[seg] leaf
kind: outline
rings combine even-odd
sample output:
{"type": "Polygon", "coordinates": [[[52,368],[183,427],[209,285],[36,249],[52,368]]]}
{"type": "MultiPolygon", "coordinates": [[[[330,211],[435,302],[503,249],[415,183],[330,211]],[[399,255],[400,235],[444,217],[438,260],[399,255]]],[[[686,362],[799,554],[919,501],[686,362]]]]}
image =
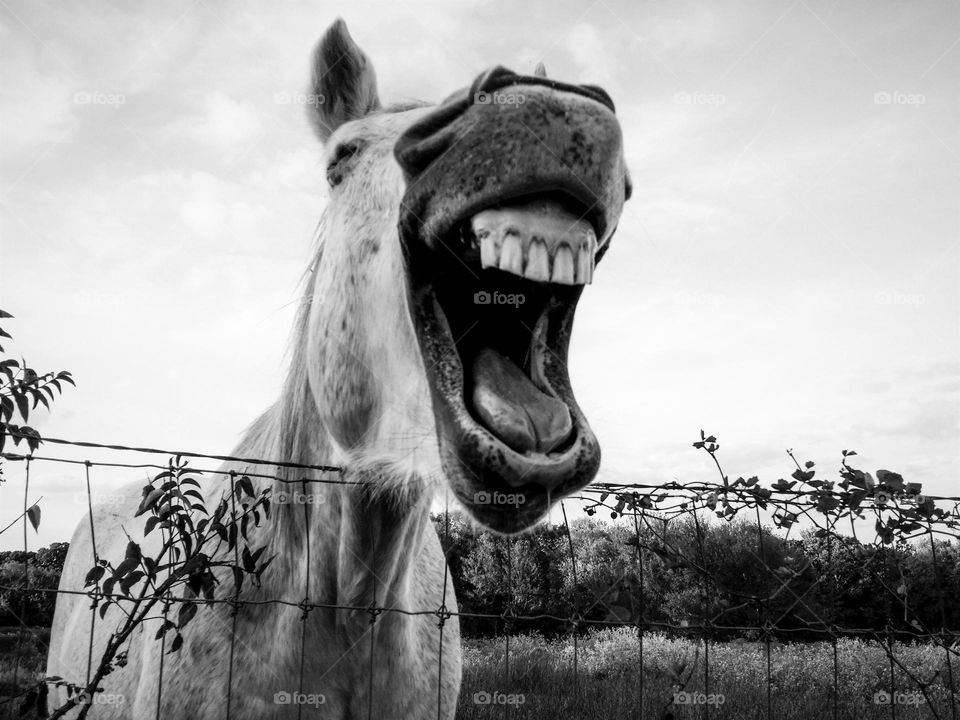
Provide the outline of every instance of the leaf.
{"type": "Polygon", "coordinates": [[[168,619],[163,622],[155,635],[155,640],[159,640],[167,631],[176,627],[175,623],[168,619]]]}
{"type": "Polygon", "coordinates": [[[248,476],[244,475],[238,481],[238,485],[249,497],[253,498],[255,494],[252,482],[248,476]]]}
{"type": "Polygon", "coordinates": [[[87,574],[84,581],[84,587],[95,584],[97,582],[102,578],[105,572],[105,568],[101,566],[94,566],[87,574]]]}
{"type": "Polygon", "coordinates": [[[183,639],[182,635],[178,633],[171,644],[171,648],[168,654],[174,653],[179,651],[183,643],[183,639]]]}
{"type": "Polygon", "coordinates": [[[27,509],[27,516],[36,533],[38,529],[41,517],[41,508],[36,504],[27,509]]]}
{"type": "Polygon", "coordinates": [[[241,557],[244,570],[248,573],[253,573],[256,567],[255,560],[248,547],[245,547],[241,557]]]}
{"type": "Polygon", "coordinates": [[[144,536],[148,535],[155,527],[159,520],[158,516],[150,516],[147,520],[144,526],[144,536]]]}
{"type": "Polygon", "coordinates": [[[141,550],[139,546],[136,542],[130,541],[127,546],[125,554],[125,559],[134,559],[138,561],[142,556],[141,550]]]}
{"type": "Polygon", "coordinates": [[[3,310],[0,310],[0,319],[10,319],[14,318],[14,316],[7,312],[3,310]]]}
{"type": "Polygon", "coordinates": [[[185,603],[180,606],[178,617],[178,627],[181,629],[185,627],[196,614],[198,609],[196,604],[192,602],[188,603],[185,603]]]}
{"type": "Polygon", "coordinates": [[[28,418],[29,410],[28,401],[26,396],[18,392],[14,396],[15,401],[20,415],[23,421],[26,422],[28,418]]]}
{"type": "Polygon", "coordinates": [[[904,486],[904,478],[898,473],[892,472],[882,469],[878,469],[876,475],[879,482],[894,490],[902,490],[904,486]]]}
{"type": "Polygon", "coordinates": [[[143,572],[138,570],[131,573],[124,578],[120,583],[121,591],[126,595],[128,595],[132,586],[146,576],[143,572]]]}
{"type": "Polygon", "coordinates": [[[139,558],[127,557],[118,565],[114,572],[114,577],[118,579],[121,578],[139,566],[139,558]]]}

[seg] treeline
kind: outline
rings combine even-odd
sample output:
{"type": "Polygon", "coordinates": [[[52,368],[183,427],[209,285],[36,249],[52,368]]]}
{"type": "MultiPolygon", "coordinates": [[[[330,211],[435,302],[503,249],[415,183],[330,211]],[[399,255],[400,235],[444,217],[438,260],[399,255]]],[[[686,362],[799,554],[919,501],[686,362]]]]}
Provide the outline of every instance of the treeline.
{"type": "Polygon", "coordinates": [[[722,638],[759,638],[763,626],[784,639],[825,639],[824,628],[886,631],[888,620],[894,630],[913,633],[960,628],[960,547],[946,540],[891,546],[864,545],[849,537],[819,537],[813,531],[787,541],[754,523],[718,521],[706,524],[691,517],[639,526],[601,523],[588,518],[570,523],[570,537],[563,526],[542,525],[522,536],[506,538],[479,529],[458,515],[433,518],[452,569],[461,613],[490,614],[497,619],[461,617],[464,635],[487,635],[505,631],[538,631],[548,635],[570,631],[570,622],[548,618],[515,621],[514,617],[542,615],[583,620],[694,627],[696,634],[722,638]]]}
{"type": "MultiPolygon", "coordinates": [[[[584,629],[593,621],[693,628],[690,632],[722,639],[759,637],[764,626],[783,639],[824,639],[823,628],[887,631],[930,632],[960,628],[960,548],[954,540],[894,545],[864,545],[848,537],[819,537],[811,531],[788,541],[750,522],[705,522],[688,518],[642,525],[610,524],[584,518],[571,523],[569,538],[563,526],[541,525],[525,535],[506,538],[478,528],[458,514],[433,518],[454,575],[464,636],[535,631],[551,636],[573,630],[569,618],[579,618],[584,629]],[[518,616],[547,616],[530,621],[518,616]]],[[[35,552],[0,552],[0,624],[50,626],[55,600],[54,593],[23,589],[24,559],[29,567],[31,588],[57,587],[68,544],[59,542],[35,552]]]]}
{"type": "Polygon", "coordinates": [[[55,593],[45,592],[36,588],[57,588],[69,545],[68,543],[53,543],[49,546],[35,551],[0,551],[0,626],[18,625],[22,622],[30,626],[50,627],[52,621],[56,598],[55,593]],[[28,569],[31,589],[25,591],[24,574],[25,565],[28,569]]]}

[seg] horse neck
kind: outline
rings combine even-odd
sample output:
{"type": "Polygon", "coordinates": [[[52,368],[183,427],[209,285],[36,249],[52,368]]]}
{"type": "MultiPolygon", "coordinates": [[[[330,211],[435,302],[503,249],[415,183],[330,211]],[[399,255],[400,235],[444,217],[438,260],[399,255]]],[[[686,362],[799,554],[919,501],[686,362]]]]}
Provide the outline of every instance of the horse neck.
{"type": "Polygon", "coordinates": [[[264,578],[260,593],[264,597],[284,597],[349,607],[383,606],[413,608],[413,574],[430,524],[427,484],[417,476],[398,477],[399,470],[387,463],[359,456],[336,457],[334,443],[322,425],[305,378],[298,382],[294,371],[282,399],[251,428],[243,452],[304,465],[329,466],[344,463],[339,471],[280,468],[271,484],[274,498],[284,493],[296,501],[271,505],[270,517],[258,531],[257,540],[270,546],[264,557],[277,556],[264,578]]]}

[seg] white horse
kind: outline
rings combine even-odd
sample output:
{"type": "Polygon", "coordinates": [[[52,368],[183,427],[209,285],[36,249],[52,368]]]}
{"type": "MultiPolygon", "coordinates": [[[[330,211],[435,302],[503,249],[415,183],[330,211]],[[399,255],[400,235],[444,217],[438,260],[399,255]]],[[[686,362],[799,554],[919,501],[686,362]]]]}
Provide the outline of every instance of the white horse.
{"type": "MultiPolygon", "coordinates": [[[[302,619],[300,608],[274,603],[243,605],[232,637],[229,606],[203,607],[184,631],[183,649],[162,659],[154,620],[131,636],[126,664],[107,675],[101,686],[115,701],[91,706],[91,718],[203,720],[225,717],[229,693],[231,718],[368,718],[454,718],[461,677],[459,628],[455,614],[439,630],[438,614],[412,615],[394,611],[457,611],[456,598],[428,509],[437,491],[447,490],[478,522],[501,533],[519,532],[541,519],[554,501],[590,482],[599,466],[599,445],[575,402],[566,370],[567,351],[577,299],[612,237],[629,190],[618,123],[609,97],[597,87],[571,85],[494,68],[439,105],[381,106],[371,63],[338,20],[320,40],[313,63],[314,123],[323,142],[330,193],[295,330],[292,360],[282,397],[252,425],[234,455],[345,467],[343,479],[367,484],[309,486],[313,502],[277,504],[250,540],[278,557],[256,588],[247,583],[240,600],[387,607],[372,626],[367,612],[315,609],[302,619]],[[232,675],[227,671],[231,643],[234,651],[232,675]]],[[[87,597],[63,594],[57,600],[47,672],[81,684],[86,673],[91,613],[87,597]]],[[[129,487],[127,504],[94,510],[98,556],[119,562],[129,535],[155,553],[157,532],[144,539],[133,516],[140,499],[140,483],[129,487]]],[[[92,542],[86,519],[74,533],[60,589],[79,590],[92,563],[92,542]]],[[[120,617],[114,607],[93,630],[93,659],[98,659],[120,617]]],[[[203,489],[210,508],[229,489],[228,480],[212,475],[203,489]]],[[[290,487],[275,481],[275,495],[290,487]]]]}

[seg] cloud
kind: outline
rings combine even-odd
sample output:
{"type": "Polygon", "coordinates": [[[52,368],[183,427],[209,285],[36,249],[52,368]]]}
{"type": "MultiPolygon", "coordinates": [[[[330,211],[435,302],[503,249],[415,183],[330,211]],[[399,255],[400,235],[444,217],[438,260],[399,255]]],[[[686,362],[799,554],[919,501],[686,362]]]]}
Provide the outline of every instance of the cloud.
{"type": "Polygon", "coordinates": [[[190,118],[177,121],[168,131],[182,134],[194,142],[221,152],[242,151],[263,134],[263,122],[257,108],[248,103],[239,101],[225,94],[218,92],[204,97],[202,112],[190,118]]]}
{"type": "Polygon", "coordinates": [[[55,65],[43,61],[47,53],[42,47],[38,47],[21,33],[13,33],[6,23],[0,21],[0,43],[4,48],[4,63],[3,82],[0,86],[0,133],[4,139],[0,146],[0,160],[5,161],[17,158],[26,159],[72,137],[78,128],[71,84],[57,74],[55,65]]]}

